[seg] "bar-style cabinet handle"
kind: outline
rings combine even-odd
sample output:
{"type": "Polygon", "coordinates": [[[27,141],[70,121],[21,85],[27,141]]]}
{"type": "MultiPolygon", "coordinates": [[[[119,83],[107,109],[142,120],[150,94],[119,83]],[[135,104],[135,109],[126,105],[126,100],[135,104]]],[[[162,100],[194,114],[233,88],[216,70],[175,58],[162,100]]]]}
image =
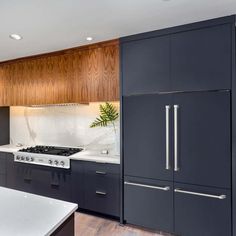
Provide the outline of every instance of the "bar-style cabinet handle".
{"type": "Polygon", "coordinates": [[[218,199],[221,200],[225,199],[226,197],[227,196],[223,194],[221,195],[214,195],[201,193],[197,192],[187,191],[179,189],[175,189],[174,191],[178,193],[188,194],[193,195],[205,197],[218,199]]]}
{"type": "Polygon", "coordinates": [[[106,175],[106,172],[100,171],[96,171],[96,174],[102,175],[106,175]]]}
{"type": "Polygon", "coordinates": [[[170,161],[169,154],[170,156],[169,147],[170,149],[169,140],[170,142],[169,132],[170,126],[169,117],[170,107],[171,109],[170,105],[166,105],[165,107],[166,121],[166,170],[169,170],[170,168],[170,161]]]}
{"type": "Polygon", "coordinates": [[[174,105],[174,171],[179,171],[178,162],[178,113],[179,105],[174,105]]]}
{"type": "Polygon", "coordinates": [[[168,186],[163,187],[148,185],[135,183],[126,181],[126,182],[123,183],[127,185],[128,185],[141,187],[155,189],[159,190],[168,191],[170,190],[170,187],[168,186]]]}
{"type": "Polygon", "coordinates": [[[97,196],[98,195],[102,195],[105,196],[107,193],[106,192],[96,191],[97,196]]]}

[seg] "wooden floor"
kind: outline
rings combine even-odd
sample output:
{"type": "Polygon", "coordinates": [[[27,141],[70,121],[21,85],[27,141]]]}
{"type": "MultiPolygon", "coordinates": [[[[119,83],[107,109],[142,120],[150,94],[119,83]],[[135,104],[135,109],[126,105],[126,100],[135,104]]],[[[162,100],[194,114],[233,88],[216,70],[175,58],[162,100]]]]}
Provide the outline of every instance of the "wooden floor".
{"type": "Polygon", "coordinates": [[[134,227],[126,225],[125,226],[121,226],[120,227],[119,222],[102,218],[82,213],[76,213],[75,218],[75,220],[76,236],[157,236],[170,235],[168,234],[161,234],[153,232],[145,231],[141,229],[134,227]]]}

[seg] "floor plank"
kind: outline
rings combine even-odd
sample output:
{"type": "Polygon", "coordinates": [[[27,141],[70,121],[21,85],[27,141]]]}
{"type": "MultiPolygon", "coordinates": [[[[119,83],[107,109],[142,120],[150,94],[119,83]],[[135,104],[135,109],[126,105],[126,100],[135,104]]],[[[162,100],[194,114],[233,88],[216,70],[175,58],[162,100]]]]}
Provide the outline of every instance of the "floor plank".
{"type": "Polygon", "coordinates": [[[103,218],[90,215],[82,213],[76,213],[75,218],[75,228],[76,236],[161,236],[165,235],[166,236],[170,236],[170,234],[162,234],[154,232],[150,232],[142,229],[127,225],[123,226],[119,226],[119,222],[103,218]]]}

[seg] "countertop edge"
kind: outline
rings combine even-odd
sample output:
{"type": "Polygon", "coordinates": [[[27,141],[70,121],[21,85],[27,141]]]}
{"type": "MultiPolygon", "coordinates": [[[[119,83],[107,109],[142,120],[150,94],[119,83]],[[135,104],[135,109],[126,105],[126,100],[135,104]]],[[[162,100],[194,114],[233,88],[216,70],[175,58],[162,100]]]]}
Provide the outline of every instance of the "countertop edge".
{"type": "Polygon", "coordinates": [[[78,205],[74,207],[66,216],[53,227],[45,236],[49,236],[57,230],[70,216],[75,213],[78,208],[78,205]]]}

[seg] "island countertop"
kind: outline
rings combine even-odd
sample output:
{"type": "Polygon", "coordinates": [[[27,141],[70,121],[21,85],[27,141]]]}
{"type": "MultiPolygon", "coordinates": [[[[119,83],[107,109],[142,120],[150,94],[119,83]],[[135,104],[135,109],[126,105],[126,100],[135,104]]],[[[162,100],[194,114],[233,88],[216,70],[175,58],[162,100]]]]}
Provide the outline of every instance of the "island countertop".
{"type": "Polygon", "coordinates": [[[54,199],[40,196],[23,192],[2,187],[0,187],[0,235],[9,236],[46,236],[50,235],[62,224],[75,212],[79,205],[76,204],[54,199]]]}

